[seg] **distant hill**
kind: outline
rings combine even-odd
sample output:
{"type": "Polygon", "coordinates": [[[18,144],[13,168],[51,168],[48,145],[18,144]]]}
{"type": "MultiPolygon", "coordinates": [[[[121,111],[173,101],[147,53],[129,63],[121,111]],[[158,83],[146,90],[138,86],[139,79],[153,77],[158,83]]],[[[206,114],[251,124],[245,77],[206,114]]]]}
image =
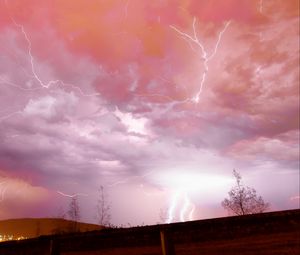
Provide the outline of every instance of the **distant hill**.
{"type": "Polygon", "coordinates": [[[15,239],[19,237],[32,238],[37,237],[42,235],[46,235],[66,233],[77,231],[82,232],[97,230],[104,228],[98,225],[85,223],[75,222],[69,220],[54,218],[26,218],[24,219],[16,219],[4,220],[0,221],[0,234],[3,238],[3,236],[13,236],[15,239]]]}

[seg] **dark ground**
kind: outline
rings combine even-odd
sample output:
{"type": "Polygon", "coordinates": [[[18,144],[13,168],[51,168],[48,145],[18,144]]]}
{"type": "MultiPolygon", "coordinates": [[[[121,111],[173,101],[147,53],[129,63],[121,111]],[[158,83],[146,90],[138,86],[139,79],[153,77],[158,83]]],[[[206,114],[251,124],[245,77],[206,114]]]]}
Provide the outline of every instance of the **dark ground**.
{"type": "Polygon", "coordinates": [[[162,254],[161,241],[160,233],[164,233],[169,244],[173,244],[176,255],[233,255],[237,254],[242,255],[300,255],[300,210],[292,210],[251,215],[194,221],[190,222],[178,223],[121,229],[106,229],[99,231],[51,236],[47,236],[33,239],[12,242],[0,243],[0,255],[6,255],[94,255],[154,255],[162,254]]]}

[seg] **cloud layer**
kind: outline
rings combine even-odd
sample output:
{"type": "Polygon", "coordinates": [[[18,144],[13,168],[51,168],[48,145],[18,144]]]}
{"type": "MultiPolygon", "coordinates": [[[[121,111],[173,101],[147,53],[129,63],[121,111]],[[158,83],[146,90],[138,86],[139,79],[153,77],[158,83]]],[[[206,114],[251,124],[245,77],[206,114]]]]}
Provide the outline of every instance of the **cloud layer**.
{"type": "Polygon", "coordinates": [[[237,168],[245,179],[270,201],[274,210],[297,208],[300,200],[289,199],[299,195],[299,83],[299,12],[298,1],[242,1],[238,0],[214,1],[179,0],[149,1],[132,0],[96,1],[88,4],[82,0],[39,1],[3,0],[0,5],[0,90],[0,191],[1,197],[0,218],[56,214],[60,206],[66,210],[70,199],[62,194],[80,194],[83,220],[93,222],[98,186],[104,185],[112,204],[113,223],[158,222],[160,209],[169,208],[179,191],[181,196],[174,212],[174,219],[180,220],[180,209],[188,195],[194,219],[227,215],[219,205],[233,183],[231,177],[232,168],[237,168]],[[182,178],[198,180],[199,186],[190,191],[188,182],[177,183],[182,178]],[[26,195],[21,204],[14,197],[19,189],[26,195]],[[12,214],[17,206],[20,214],[12,214]],[[40,208],[35,211],[29,208],[40,208]]]}

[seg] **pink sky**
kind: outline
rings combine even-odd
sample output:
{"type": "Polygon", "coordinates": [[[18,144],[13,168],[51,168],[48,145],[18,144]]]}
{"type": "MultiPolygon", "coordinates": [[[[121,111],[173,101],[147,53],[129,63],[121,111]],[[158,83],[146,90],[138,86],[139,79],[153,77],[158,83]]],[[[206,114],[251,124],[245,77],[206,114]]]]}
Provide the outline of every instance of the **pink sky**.
{"type": "Polygon", "coordinates": [[[111,204],[112,224],[151,224],[160,221],[160,211],[172,213],[172,221],[218,217],[228,215],[220,205],[233,183],[232,170],[237,168],[246,184],[253,187],[271,204],[271,210],[299,208],[299,4],[297,0],[223,0],[97,0],[93,1],[79,0],[0,0],[0,219],[19,217],[51,217],[68,210],[70,198],[62,194],[79,194],[82,221],[95,222],[97,189],[102,184],[111,204]]]}

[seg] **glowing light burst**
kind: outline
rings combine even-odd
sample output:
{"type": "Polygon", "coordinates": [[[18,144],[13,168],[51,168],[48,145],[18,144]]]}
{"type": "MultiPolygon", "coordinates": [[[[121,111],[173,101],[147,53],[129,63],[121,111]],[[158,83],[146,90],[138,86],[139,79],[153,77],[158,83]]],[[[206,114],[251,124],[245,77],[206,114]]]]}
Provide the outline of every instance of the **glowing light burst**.
{"type": "Polygon", "coordinates": [[[203,194],[217,190],[224,189],[232,183],[232,179],[228,177],[214,174],[208,174],[200,173],[194,170],[190,170],[185,172],[182,172],[178,170],[171,169],[163,172],[158,173],[154,177],[154,181],[169,190],[173,191],[172,194],[168,211],[166,223],[170,223],[178,220],[181,221],[194,220],[194,213],[196,209],[195,205],[192,201],[190,197],[197,195],[197,198],[203,194]]]}
{"type": "Polygon", "coordinates": [[[182,222],[189,220],[193,220],[193,215],[195,208],[195,206],[191,201],[189,197],[187,192],[182,190],[177,190],[173,195],[172,197],[170,206],[168,212],[166,223],[170,223],[175,221],[176,209],[179,208],[179,220],[182,222]]]}
{"type": "Polygon", "coordinates": [[[216,55],[217,51],[223,35],[226,30],[230,24],[231,22],[232,21],[228,21],[218,35],[218,38],[212,53],[209,55],[203,44],[201,43],[197,34],[196,27],[196,23],[197,21],[195,17],[194,17],[192,25],[193,29],[193,33],[192,35],[186,34],[188,33],[183,32],[171,24],[170,27],[171,28],[181,35],[182,38],[188,42],[192,50],[195,51],[194,45],[196,45],[201,50],[203,63],[204,67],[204,71],[200,82],[200,86],[198,91],[195,96],[191,99],[193,102],[198,103],[200,99],[200,95],[202,92],[206,77],[209,70],[209,66],[208,64],[211,59],[216,55]]]}

